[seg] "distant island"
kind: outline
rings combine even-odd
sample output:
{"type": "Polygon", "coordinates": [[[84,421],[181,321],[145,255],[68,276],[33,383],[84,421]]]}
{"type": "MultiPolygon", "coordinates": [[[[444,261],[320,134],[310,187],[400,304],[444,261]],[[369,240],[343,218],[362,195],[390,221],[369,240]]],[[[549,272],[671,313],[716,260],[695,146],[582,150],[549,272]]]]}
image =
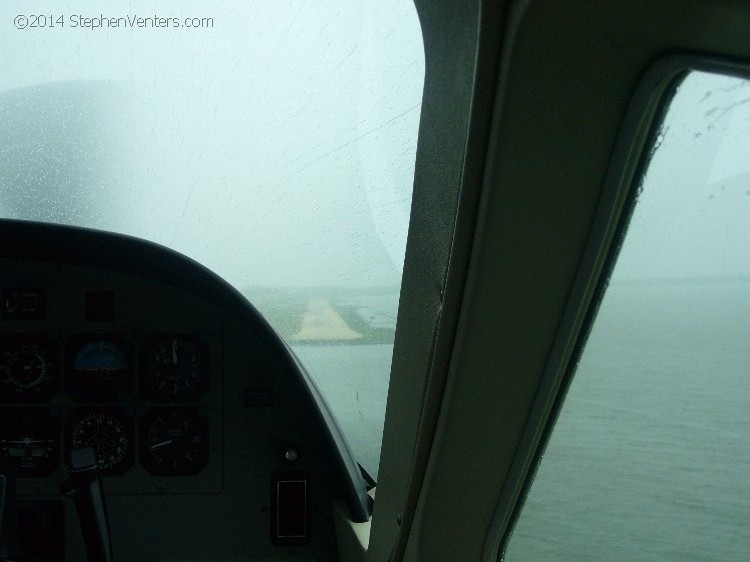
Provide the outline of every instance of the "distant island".
{"type": "Polygon", "coordinates": [[[750,283],[750,275],[736,275],[732,276],[706,276],[692,277],[670,278],[619,279],[610,281],[611,286],[674,286],[715,285],[738,284],[746,284],[750,283]]]}

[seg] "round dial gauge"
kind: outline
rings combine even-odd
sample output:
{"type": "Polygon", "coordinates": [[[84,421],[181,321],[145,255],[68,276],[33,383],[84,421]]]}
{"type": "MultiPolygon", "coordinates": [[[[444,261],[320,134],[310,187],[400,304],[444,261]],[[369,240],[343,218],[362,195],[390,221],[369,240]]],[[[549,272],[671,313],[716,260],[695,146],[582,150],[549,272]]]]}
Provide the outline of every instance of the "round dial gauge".
{"type": "Polygon", "coordinates": [[[50,415],[49,409],[38,409],[9,410],[0,414],[0,465],[18,476],[45,476],[52,472],[59,462],[59,448],[58,444],[59,434],[58,418],[50,415]]]}
{"type": "Polygon", "coordinates": [[[157,401],[185,401],[197,398],[204,392],[207,386],[207,360],[204,346],[192,340],[182,337],[165,337],[153,339],[146,344],[144,354],[144,394],[150,399],[157,401]]]}
{"type": "Polygon", "coordinates": [[[37,402],[49,400],[57,391],[58,386],[57,367],[50,345],[42,340],[15,340],[11,339],[0,342],[0,400],[10,402],[37,402]]]}
{"type": "Polygon", "coordinates": [[[92,447],[96,453],[99,470],[103,475],[118,475],[124,473],[132,464],[134,455],[132,437],[132,423],[122,415],[113,412],[93,410],[81,412],[74,416],[69,423],[69,446],[70,450],[92,447]]]}
{"type": "Polygon", "coordinates": [[[112,342],[104,340],[99,340],[85,344],[77,353],[74,360],[74,370],[84,373],[102,380],[114,380],[121,376],[127,369],[127,360],[124,352],[117,345],[112,342]]]}
{"type": "Polygon", "coordinates": [[[128,354],[120,341],[115,338],[106,339],[78,337],[69,344],[70,356],[70,374],[66,382],[66,389],[71,395],[80,400],[103,401],[122,401],[127,397],[132,388],[132,378],[129,366],[128,354]]]}
{"type": "Polygon", "coordinates": [[[41,349],[36,346],[25,346],[14,350],[3,352],[3,363],[8,380],[19,389],[26,390],[37,387],[44,381],[47,374],[47,360],[46,355],[41,349]]]}
{"type": "Polygon", "coordinates": [[[193,408],[184,408],[180,409],[152,409],[141,422],[141,464],[153,475],[185,475],[198,473],[208,461],[209,456],[206,419],[193,408]]]}

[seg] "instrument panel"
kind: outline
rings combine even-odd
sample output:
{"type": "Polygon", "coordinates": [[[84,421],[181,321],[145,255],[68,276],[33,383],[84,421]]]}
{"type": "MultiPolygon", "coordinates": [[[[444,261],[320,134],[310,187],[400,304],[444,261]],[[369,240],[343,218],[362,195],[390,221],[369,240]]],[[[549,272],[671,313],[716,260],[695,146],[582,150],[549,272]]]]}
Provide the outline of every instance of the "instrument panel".
{"type": "Polygon", "coordinates": [[[50,544],[49,560],[82,560],[86,553],[80,520],[65,492],[67,456],[71,450],[87,445],[96,450],[116,559],[126,560],[229,559],[336,559],[333,502],[343,502],[358,523],[368,520],[369,506],[361,476],[321,395],[283,342],[240,294],[197,264],[161,247],[117,235],[32,223],[5,225],[11,232],[0,245],[0,375],[0,472],[14,474],[19,507],[23,502],[26,532],[32,546],[50,544]],[[59,539],[40,541],[45,531],[59,539]]]}
{"type": "Polygon", "coordinates": [[[150,474],[167,477],[199,474],[207,464],[210,454],[209,420],[201,411],[201,402],[210,389],[208,345],[196,334],[154,334],[146,336],[140,344],[123,334],[76,334],[63,343],[58,335],[0,334],[0,404],[4,405],[0,419],[0,465],[20,477],[47,476],[62,463],[72,449],[93,447],[97,454],[101,475],[116,477],[123,476],[137,463],[150,474]]]}

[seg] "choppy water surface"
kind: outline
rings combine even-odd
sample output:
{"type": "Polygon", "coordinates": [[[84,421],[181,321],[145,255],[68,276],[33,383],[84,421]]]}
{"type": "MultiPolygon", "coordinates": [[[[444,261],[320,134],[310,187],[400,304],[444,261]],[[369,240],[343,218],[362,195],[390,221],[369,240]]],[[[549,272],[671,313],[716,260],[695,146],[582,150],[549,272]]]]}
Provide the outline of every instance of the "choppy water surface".
{"type": "Polygon", "coordinates": [[[750,284],[697,285],[610,287],[534,483],[507,550],[506,560],[746,560],[750,553],[750,478],[750,284]]]}

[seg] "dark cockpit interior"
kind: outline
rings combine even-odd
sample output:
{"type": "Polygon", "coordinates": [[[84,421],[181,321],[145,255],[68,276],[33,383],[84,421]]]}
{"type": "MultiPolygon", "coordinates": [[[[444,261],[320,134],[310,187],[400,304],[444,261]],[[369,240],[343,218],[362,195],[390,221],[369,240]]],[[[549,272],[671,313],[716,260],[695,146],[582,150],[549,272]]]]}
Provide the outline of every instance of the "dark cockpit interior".
{"type": "Polygon", "coordinates": [[[367,486],[317,388],[283,342],[241,294],[201,265],[171,250],[130,237],[62,226],[3,221],[0,248],[3,323],[0,335],[0,471],[5,477],[0,559],[44,561],[98,559],[96,526],[84,514],[93,507],[76,478],[74,455],[86,450],[95,452],[108,523],[111,550],[116,560],[243,559],[336,559],[335,510],[342,509],[352,521],[365,522],[371,514],[367,486]]]}

